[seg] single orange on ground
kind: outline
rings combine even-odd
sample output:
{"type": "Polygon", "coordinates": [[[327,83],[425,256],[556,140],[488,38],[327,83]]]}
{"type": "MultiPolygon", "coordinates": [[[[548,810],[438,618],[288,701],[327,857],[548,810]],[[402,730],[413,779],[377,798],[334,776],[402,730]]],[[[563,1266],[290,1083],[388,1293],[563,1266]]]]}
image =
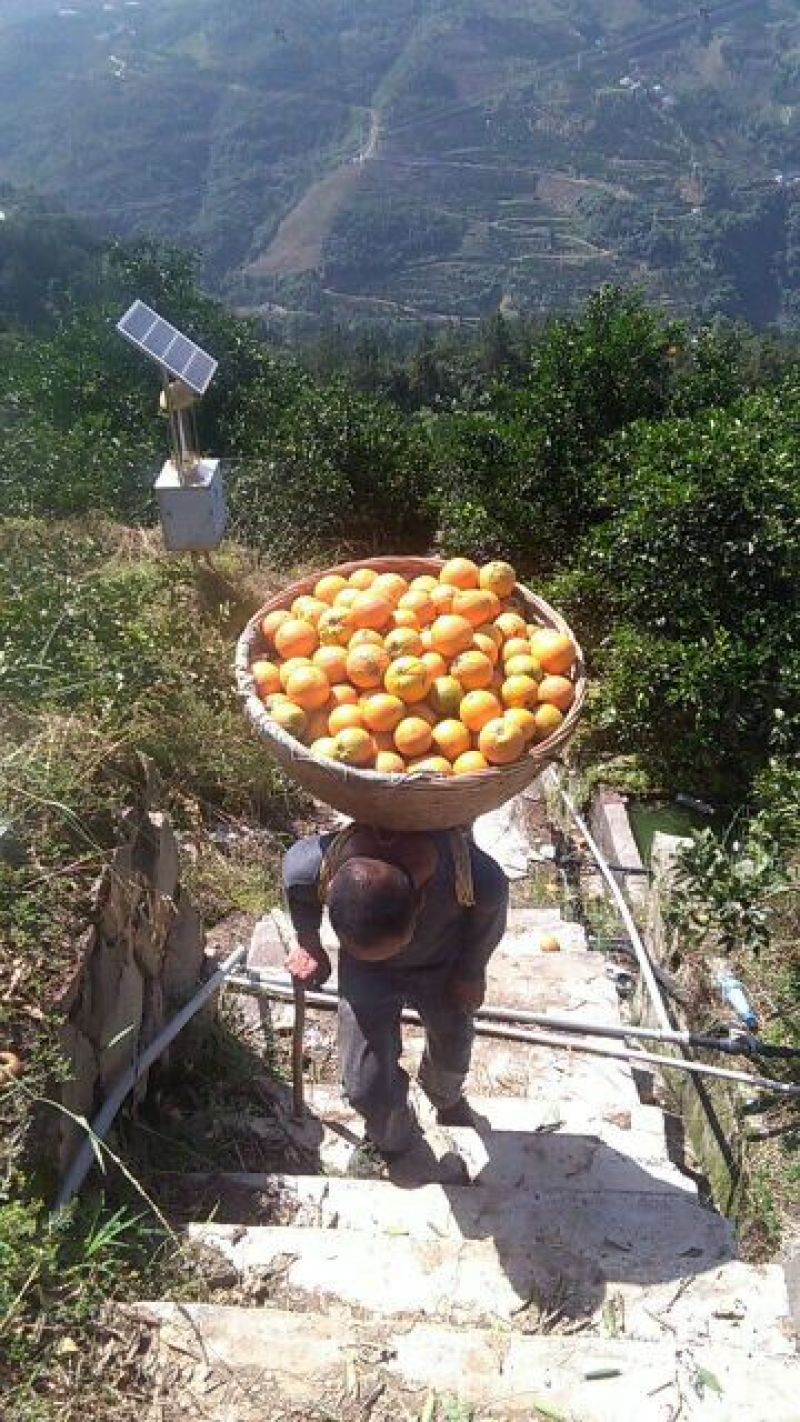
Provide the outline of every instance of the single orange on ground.
{"type": "Polygon", "coordinates": [[[530,644],[527,638],[520,636],[514,636],[507,639],[502,647],[502,656],[504,661],[508,661],[517,656],[527,655],[532,656],[530,644]]]}
{"type": "Polygon", "coordinates": [[[473,638],[473,643],[476,649],[489,658],[493,665],[497,664],[499,657],[499,652],[497,643],[492,637],[486,634],[476,631],[473,638]]]}
{"type": "Polygon", "coordinates": [[[470,732],[462,722],[454,718],[450,718],[439,722],[434,726],[432,736],[433,742],[437,750],[449,760],[453,761],[471,749],[472,743],[470,732]]]}
{"type": "Polygon", "coordinates": [[[350,610],[343,606],[335,605],[321,614],[317,626],[317,633],[321,645],[333,645],[346,646],[355,630],[355,623],[350,610]]]}
{"type": "Polygon", "coordinates": [[[358,628],[351,636],[348,646],[350,650],[358,646],[365,644],[370,644],[379,646],[383,646],[383,637],[378,631],[368,628],[358,628]]]}
{"type": "Polygon", "coordinates": [[[386,732],[393,731],[406,712],[406,705],[400,698],[385,692],[376,692],[365,699],[361,708],[365,724],[371,732],[386,732]]]}
{"type": "Polygon", "coordinates": [[[465,618],[452,614],[443,614],[436,618],[431,627],[432,648],[447,657],[454,657],[471,646],[473,637],[473,627],[465,618]]]}
{"type": "Polygon", "coordinates": [[[306,732],[307,722],[306,714],[301,707],[286,698],[275,702],[270,708],[270,717],[289,734],[300,740],[306,732]]]}
{"type": "Polygon", "coordinates": [[[252,662],[250,669],[259,695],[263,698],[278,691],[281,686],[280,674],[278,666],[269,660],[259,658],[252,662]]]}
{"type": "Polygon", "coordinates": [[[330,735],[335,736],[345,729],[355,727],[365,729],[365,723],[363,710],[359,705],[341,704],[334,707],[328,718],[328,731],[330,735]]]}
{"type": "Polygon", "coordinates": [[[391,624],[392,627],[409,627],[418,631],[420,630],[420,621],[416,614],[412,609],[406,608],[396,608],[392,615],[391,624]]]}
{"type": "Polygon", "coordinates": [[[401,720],[394,729],[394,742],[397,750],[403,757],[424,755],[431,745],[432,737],[432,729],[426,720],[417,716],[409,716],[401,720]]]}
{"type": "Polygon", "coordinates": [[[478,733],[489,720],[502,716],[503,707],[497,697],[491,692],[487,690],[476,690],[467,693],[462,700],[459,709],[459,718],[470,731],[478,733]]]}
{"type": "Polygon", "coordinates": [[[376,570],[368,568],[361,568],[356,570],[350,575],[348,580],[351,585],[359,590],[366,590],[370,588],[377,579],[378,575],[376,570]]]}
{"type": "Polygon", "coordinates": [[[503,765],[512,763],[522,755],[525,745],[525,738],[520,728],[512,722],[508,721],[502,716],[487,722],[480,731],[479,740],[479,750],[492,765],[503,765]]]}
{"type": "Polygon", "coordinates": [[[480,567],[479,578],[480,587],[490,590],[499,598],[508,597],[514,590],[517,581],[516,572],[510,563],[500,560],[494,560],[480,567]]]}
{"type": "Polygon", "coordinates": [[[569,678],[559,675],[546,675],[538,686],[538,700],[555,706],[562,711],[568,710],[575,698],[575,686],[569,678]]]}
{"type": "Polygon", "coordinates": [[[372,585],[372,591],[388,598],[395,605],[399,599],[408,589],[408,584],[405,578],[396,573],[380,573],[372,585]]]}
{"type": "Polygon", "coordinates": [[[521,675],[529,677],[539,683],[542,679],[544,674],[538,661],[529,652],[507,658],[505,662],[505,672],[508,677],[521,675]]]}
{"type": "Polygon", "coordinates": [[[323,670],[330,683],[338,683],[346,680],[346,660],[347,654],[344,648],[336,644],[327,644],[318,648],[312,655],[312,663],[323,670]]]}
{"type": "Polygon", "coordinates": [[[362,644],[349,651],[347,659],[347,676],[354,685],[362,690],[380,686],[391,661],[389,654],[382,646],[362,644]]]}
{"type": "Polygon", "coordinates": [[[424,650],[421,654],[421,659],[434,678],[446,676],[448,671],[448,662],[440,653],[432,650],[424,650]]]}
{"type": "Polygon", "coordinates": [[[376,751],[375,743],[369,732],[363,729],[354,726],[343,729],[336,736],[336,759],[345,764],[365,767],[374,762],[376,751]]]}
{"type": "Polygon", "coordinates": [[[394,627],[385,634],[384,646],[392,659],[405,655],[422,655],[423,645],[419,631],[410,627],[394,627]]]}
{"type": "Polygon", "coordinates": [[[459,706],[464,696],[464,689],[455,676],[448,674],[436,678],[431,688],[429,697],[430,703],[441,719],[459,718],[459,706]]]}
{"type": "Polygon", "coordinates": [[[553,629],[539,628],[531,636],[530,640],[532,652],[536,656],[545,672],[555,674],[562,674],[570,670],[576,657],[576,647],[570,637],[553,629]]]}
{"type": "Polygon", "coordinates": [[[279,626],[275,634],[275,647],[282,657],[289,658],[300,656],[309,656],[316,648],[318,644],[317,630],[309,623],[299,618],[290,617],[279,626]]]}
{"type": "Polygon", "coordinates": [[[458,757],[453,764],[453,773],[457,775],[481,773],[490,769],[489,763],[483,754],[475,750],[470,750],[458,757]]]}
{"type": "Polygon", "coordinates": [[[447,561],[440,571],[439,581],[444,584],[448,584],[461,589],[477,588],[479,585],[480,571],[477,565],[470,560],[462,557],[456,557],[447,561]]]}
{"type": "Polygon", "coordinates": [[[298,617],[315,625],[321,614],[328,606],[324,601],[308,595],[302,595],[294,600],[291,607],[292,615],[298,617]]]}
{"type": "Polygon", "coordinates": [[[539,698],[539,685],[532,677],[521,675],[515,675],[507,678],[503,683],[501,690],[501,699],[506,707],[528,707],[536,704],[539,698]]]}
{"type": "Polygon", "coordinates": [[[424,758],[408,761],[408,772],[422,772],[450,776],[454,772],[451,764],[445,757],[433,755],[424,758]]]}
{"type": "Polygon", "coordinates": [[[410,589],[422,590],[429,593],[438,586],[438,581],[436,577],[430,574],[417,575],[412,579],[409,585],[410,589]]]}
{"type": "Polygon", "coordinates": [[[313,755],[325,758],[335,758],[337,747],[335,738],[330,736],[322,736],[311,742],[309,749],[313,755]]]}
{"type": "Polygon", "coordinates": [[[564,716],[560,709],[551,703],[539,703],[533,712],[536,723],[536,740],[544,740],[556,731],[563,724],[564,716]]]}
{"type": "Polygon", "coordinates": [[[375,770],[382,774],[406,774],[406,762],[396,751],[384,750],[378,750],[375,761],[375,770]]]}
{"type": "Polygon", "coordinates": [[[506,719],[519,727],[527,741],[533,740],[536,734],[536,722],[534,712],[528,708],[515,706],[507,709],[504,714],[506,719]]]}
{"type": "Polygon", "coordinates": [[[387,669],[384,678],[384,687],[390,694],[395,695],[407,703],[425,700],[433,679],[429,670],[419,657],[401,657],[392,662],[387,669]]]}
{"type": "Polygon", "coordinates": [[[497,597],[488,591],[476,588],[464,590],[458,590],[455,594],[452,606],[453,613],[465,617],[471,624],[475,630],[485,623],[493,621],[502,611],[502,605],[497,597]]]}
{"type": "Polygon", "coordinates": [[[436,615],[436,611],[431,599],[429,591],[425,589],[410,588],[408,592],[402,595],[398,602],[398,611],[409,611],[413,613],[421,626],[430,623],[436,615]]]}
{"type": "Polygon", "coordinates": [[[339,574],[326,574],[321,577],[314,588],[314,597],[327,604],[332,605],[338,593],[348,586],[346,578],[339,574]]]}
{"type": "Polygon", "coordinates": [[[314,664],[306,657],[292,657],[281,663],[279,667],[279,674],[281,685],[285,690],[286,684],[289,677],[296,668],[310,666],[314,664]]]}
{"type": "Polygon", "coordinates": [[[275,635],[279,627],[291,618],[291,613],[286,609],[277,609],[267,614],[263,619],[261,623],[261,630],[264,637],[270,646],[274,646],[275,635]]]}
{"type": "Polygon", "coordinates": [[[527,639],[527,627],[525,621],[519,614],[512,612],[501,612],[494,620],[494,625],[502,634],[504,641],[517,637],[527,639]]]}
{"type": "Polygon", "coordinates": [[[394,610],[393,605],[389,599],[370,590],[366,590],[359,593],[352,606],[352,613],[354,621],[357,627],[380,631],[390,624],[394,610]]]}
{"type": "Polygon", "coordinates": [[[306,710],[314,710],[324,705],[329,700],[330,688],[326,675],[322,669],[311,664],[304,667],[299,667],[292,671],[287,678],[285,689],[288,697],[306,710]]]}
{"type": "Polygon", "coordinates": [[[483,653],[477,650],[467,650],[454,658],[451,663],[451,673],[461,684],[465,690],[473,690],[488,686],[491,682],[494,674],[494,667],[492,661],[483,653]]]}
{"type": "Polygon", "coordinates": [[[354,705],[358,703],[358,691],[348,682],[332,684],[330,689],[331,701],[336,705],[342,705],[349,704],[354,705]]]}

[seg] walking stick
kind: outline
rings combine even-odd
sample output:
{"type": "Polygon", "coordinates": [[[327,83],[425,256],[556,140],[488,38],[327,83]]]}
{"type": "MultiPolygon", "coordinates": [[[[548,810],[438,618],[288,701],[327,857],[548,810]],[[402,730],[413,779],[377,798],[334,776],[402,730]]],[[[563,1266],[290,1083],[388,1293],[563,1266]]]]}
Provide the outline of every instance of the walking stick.
{"type": "Polygon", "coordinates": [[[306,999],[304,985],[293,978],[294,1016],[292,1043],[292,1087],[293,1119],[301,1122],[304,1118],[304,1086],[303,1067],[306,999]]]}

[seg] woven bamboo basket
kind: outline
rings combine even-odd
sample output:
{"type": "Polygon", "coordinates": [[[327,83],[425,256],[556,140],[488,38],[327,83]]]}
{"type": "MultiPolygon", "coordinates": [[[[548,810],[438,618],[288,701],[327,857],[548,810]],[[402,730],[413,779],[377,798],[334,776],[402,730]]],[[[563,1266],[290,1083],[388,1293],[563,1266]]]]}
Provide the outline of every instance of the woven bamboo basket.
{"type": "MultiPolygon", "coordinates": [[[[556,759],[575,729],[586,691],[585,665],[579,648],[575,671],[576,697],[561,726],[544,743],[533,745],[519,761],[491,770],[450,779],[423,771],[394,776],[346,766],[311,755],[308,749],[275,724],[258,695],[249,668],[254,659],[266,651],[260,624],[268,612],[289,607],[297,596],[312,593],[322,571],[293,584],[269,599],[249,621],[236,646],[236,683],[247,716],[280,766],[314,797],[360,822],[400,830],[443,829],[472,823],[480,815],[498,807],[530,785],[548,764],[556,759]]],[[[341,564],[323,571],[345,575],[366,566],[380,572],[396,572],[409,579],[424,574],[438,575],[444,560],[430,557],[382,557],[341,564]]],[[[530,621],[572,635],[570,627],[552,607],[520,584],[512,596],[525,605],[530,621]]]]}

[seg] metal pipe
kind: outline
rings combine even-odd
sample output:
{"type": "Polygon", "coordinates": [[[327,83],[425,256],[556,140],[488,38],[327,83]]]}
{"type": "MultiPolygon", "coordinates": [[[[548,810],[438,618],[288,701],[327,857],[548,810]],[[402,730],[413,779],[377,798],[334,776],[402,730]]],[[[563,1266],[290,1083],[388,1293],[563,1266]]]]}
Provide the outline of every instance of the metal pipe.
{"type": "Polygon", "coordinates": [[[77,1154],[59,1190],[53,1210],[54,1215],[63,1209],[81,1187],[95,1159],[95,1140],[102,1140],[126,1097],[146,1070],[151,1066],[180,1031],[222,986],[248,952],[245,944],[233,951],[207,981],[164,1027],[115,1085],[89,1127],[89,1134],[77,1154]]]}
{"type": "MultiPolygon", "coordinates": [[[[496,1040],[513,1041],[528,1045],[561,1049],[628,1062],[633,1065],[654,1064],[661,1068],[680,1070],[693,1075],[715,1077],[790,1097],[800,1097],[800,1085],[785,1083],[743,1072],[677,1057],[673,1058],[655,1053],[603,1046],[564,1034],[560,1036],[543,1032],[530,1032],[476,1016],[475,1027],[476,1035],[496,1040]]],[[[259,982],[244,976],[229,979],[229,985],[239,991],[284,1001],[293,1001],[293,988],[265,981],[259,982]]],[[[308,1005],[322,1010],[335,1011],[337,1007],[337,996],[329,992],[307,991],[306,998],[308,1005]]],[[[417,1013],[411,1009],[403,1009],[401,1016],[402,1022],[419,1026],[423,1025],[417,1013]]]]}
{"type": "Polygon", "coordinates": [[[571,798],[561,785],[551,766],[542,773],[542,778],[558,792],[595,858],[599,869],[611,893],[635,951],[641,972],[661,1027],[665,1031],[672,1031],[672,1025],[662,996],[657,983],[649,953],[640,935],[629,908],[604,858],[585,821],[578,811],[571,798]]]}

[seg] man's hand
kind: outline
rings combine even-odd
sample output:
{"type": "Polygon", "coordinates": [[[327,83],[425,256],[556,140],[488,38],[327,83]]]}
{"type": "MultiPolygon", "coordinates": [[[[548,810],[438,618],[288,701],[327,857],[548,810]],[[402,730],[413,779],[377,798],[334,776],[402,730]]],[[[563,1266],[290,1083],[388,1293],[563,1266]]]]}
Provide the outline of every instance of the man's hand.
{"type": "Polygon", "coordinates": [[[298,945],[287,956],[285,964],[292,977],[305,988],[321,986],[331,974],[331,964],[328,955],[321,946],[310,949],[298,945]]]}
{"type": "Polygon", "coordinates": [[[457,976],[450,979],[449,986],[449,992],[450,998],[454,1005],[463,1011],[474,1013],[483,1004],[486,988],[485,976],[475,980],[466,980],[457,976]]]}

